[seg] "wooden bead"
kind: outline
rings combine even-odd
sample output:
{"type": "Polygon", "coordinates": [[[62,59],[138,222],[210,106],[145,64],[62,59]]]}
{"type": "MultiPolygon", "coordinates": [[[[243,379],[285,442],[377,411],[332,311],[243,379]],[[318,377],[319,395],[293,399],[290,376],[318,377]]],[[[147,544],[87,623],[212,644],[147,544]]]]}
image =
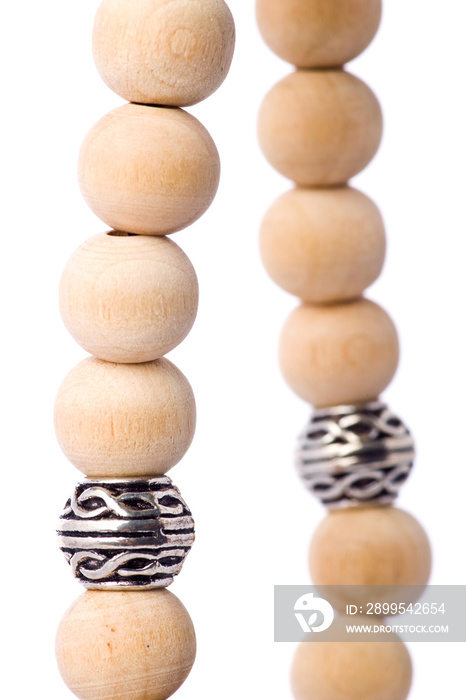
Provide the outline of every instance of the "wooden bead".
{"type": "Polygon", "coordinates": [[[428,583],[431,566],[431,553],[428,539],[421,525],[408,512],[389,506],[351,508],[330,512],[318,526],[311,541],[309,557],[309,566],[312,579],[315,585],[395,586],[422,586],[428,583]]]}
{"type": "Polygon", "coordinates": [[[130,102],[179,106],[191,105],[205,99],[219,87],[227,75],[233,55],[235,39],[234,23],[230,10],[222,0],[116,0],[103,0],[96,14],[93,36],[93,52],[97,68],[102,78],[113,91],[130,102]]]}
{"type": "Polygon", "coordinates": [[[331,302],[358,297],[381,273],[385,255],[385,232],[382,218],[376,205],[362,193],[349,187],[325,189],[294,189],[280,196],[272,205],[263,219],[260,236],[261,255],[265,268],[274,281],[287,291],[308,302],[319,303],[331,302]]]}
{"type": "Polygon", "coordinates": [[[362,299],[340,304],[320,307],[304,304],[293,311],[286,321],[281,334],[279,353],[281,369],[285,379],[294,392],[307,402],[319,407],[364,403],[375,399],[388,386],[396,371],[399,355],[398,337],[395,327],[389,316],[380,306],[366,299],[362,299]]]}
{"type": "Polygon", "coordinates": [[[264,98],[258,115],[258,139],[263,152],[270,163],[278,172],[302,186],[318,186],[342,184],[362,170],[374,156],[379,146],[382,134],[382,113],[376,97],[367,85],[353,75],[340,70],[307,71],[298,70],[277,83],[264,98]]]}
{"type": "Polygon", "coordinates": [[[56,639],[56,654],[59,670],[68,688],[82,700],[165,700],[180,687],[189,674],[195,659],[196,645],[194,627],[187,611],[178,598],[167,590],[154,590],[141,592],[87,591],[76,600],[66,612],[58,628],[56,639]]]}
{"type": "Polygon", "coordinates": [[[58,392],[54,414],[56,435],[61,448],[70,461],[87,476],[95,478],[150,477],[164,474],[182,458],[191,443],[195,428],[195,404],[192,390],[185,376],[171,362],[164,358],[145,364],[113,364],[94,358],[87,358],[72,369],[63,382],[58,392]]]}
{"type": "Polygon", "coordinates": [[[370,43],[377,31],[381,17],[381,0],[256,0],[256,12],[259,29],[264,40],[275,53],[286,61],[302,68],[316,68],[340,66],[358,56],[370,43]]]}
{"type": "Polygon", "coordinates": [[[155,235],[169,234],[188,226],[204,213],[214,198],[219,182],[220,165],[217,149],[209,134],[197,119],[181,109],[130,104],[125,104],[104,116],[88,133],[80,150],[78,168],[79,183],[85,200],[97,216],[114,229],[132,233],[155,235]]]}
{"type": "MultiPolygon", "coordinates": [[[[292,665],[291,676],[292,691],[296,700],[405,700],[408,696],[412,679],[412,665],[409,652],[396,634],[372,634],[370,640],[359,639],[356,634],[351,636],[352,641],[323,641],[302,642],[297,648],[292,665]]],[[[345,624],[360,625],[369,623],[363,616],[348,617],[344,616],[335,619],[328,632],[345,637],[345,624]]]]}
{"type": "Polygon", "coordinates": [[[196,316],[198,300],[198,284],[194,268],[185,254],[175,243],[164,237],[137,236],[114,232],[97,235],[86,241],[73,255],[65,267],[60,285],[60,310],[64,323],[74,338],[85,350],[104,360],[123,363],[136,363],[154,360],[169,352],[185,338],[192,326],[196,316]]]}

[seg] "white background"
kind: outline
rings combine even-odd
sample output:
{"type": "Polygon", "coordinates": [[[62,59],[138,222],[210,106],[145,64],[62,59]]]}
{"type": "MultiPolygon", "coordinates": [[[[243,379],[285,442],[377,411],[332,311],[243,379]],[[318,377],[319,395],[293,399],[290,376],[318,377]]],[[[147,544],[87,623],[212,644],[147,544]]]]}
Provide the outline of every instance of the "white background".
{"type": "MultiPolygon", "coordinates": [[[[257,231],[262,214],[277,195],[291,186],[264,161],[256,144],[255,123],[259,102],[269,87],[292,69],[267,50],[256,31],[252,1],[230,0],[238,31],[237,51],[229,78],[214,96],[191,110],[211,132],[221,154],[223,174],[217,199],[203,218],[189,229],[174,236],[197,268],[201,290],[200,311],[192,334],[169,356],[191,380],[198,402],[198,430],[191,450],[170,474],[193,510],[197,525],[197,543],[173,589],[190,611],[198,633],[198,659],[178,698],[291,698],[287,680],[293,645],[273,644],[272,585],[307,583],[307,541],[325,512],[301,486],[290,463],[294,440],[310,411],[285,385],[277,369],[276,348],[280,327],[297,301],[273,285],[262,269],[257,248],[257,231]]],[[[97,2],[27,1],[2,3],[0,27],[1,75],[1,162],[2,446],[2,636],[8,647],[3,652],[2,693],[13,700],[40,697],[57,700],[73,697],[60,680],[53,652],[55,628],[65,609],[81,592],[55,545],[54,530],[57,515],[80,475],[66,460],[55,441],[52,423],[53,398],[63,377],[85,354],[66,332],[57,310],[57,285],[65,261],[83,240],[106,228],[86,207],[77,187],[75,171],[79,144],[92,123],[121,102],[100,80],[92,63],[90,37],[97,2]]],[[[464,421],[465,359],[465,122],[465,7],[456,0],[387,1],[382,27],[373,45],[349,67],[378,93],[385,113],[385,136],[376,159],[354,183],[378,202],[387,224],[389,247],[383,276],[367,293],[389,311],[398,326],[403,354],[397,376],[385,395],[392,408],[406,419],[418,440],[417,466],[399,501],[426,526],[434,551],[433,583],[465,584],[465,468],[464,421]]],[[[412,700],[465,697],[464,660],[466,645],[412,644],[415,666],[412,700]]]]}

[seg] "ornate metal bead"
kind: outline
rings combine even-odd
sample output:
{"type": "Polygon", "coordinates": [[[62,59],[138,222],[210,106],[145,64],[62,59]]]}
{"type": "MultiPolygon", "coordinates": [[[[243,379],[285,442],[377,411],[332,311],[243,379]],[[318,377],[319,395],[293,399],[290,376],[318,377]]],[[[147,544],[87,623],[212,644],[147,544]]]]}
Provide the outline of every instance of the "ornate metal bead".
{"type": "Polygon", "coordinates": [[[72,568],[74,574],[87,588],[112,589],[148,589],[168,586],[179,572],[194,540],[194,523],[191,513],[179,492],[167,476],[148,480],[136,479],[124,479],[86,480],[76,486],[73,496],[68,500],[59,521],[57,530],[59,546],[72,568]]]}
{"type": "Polygon", "coordinates": [[[316,410],[312,416],[309,424],[299,438],[296,459],[297,469],[307,488],[327,507],[333,509],[365,503],[391,503],[396,497],[400,488],[407,478],[412,468],[415,454],[413,438],[403,422],[389,410],[384,403],[373,402],[361,405],[335,407],[316,410]]]}

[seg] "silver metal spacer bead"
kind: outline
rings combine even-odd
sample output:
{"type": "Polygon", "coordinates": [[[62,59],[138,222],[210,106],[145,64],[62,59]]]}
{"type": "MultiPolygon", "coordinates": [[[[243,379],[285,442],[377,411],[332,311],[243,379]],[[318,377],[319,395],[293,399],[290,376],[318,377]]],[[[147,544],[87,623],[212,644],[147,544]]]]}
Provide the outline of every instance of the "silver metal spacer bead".
{"type": "Polygon", "coordinates": [[[299,438],[295,461],[298,472],[308,489],[329,509],[368,504],[385,504],[394,501],[402,484],[406,481],[412,468],[415,454],[413,438],[404,423],[389,410],[385,404],[380,402],[372,402],[367,404],[333,407],[316,410],[311,417],[310,422],[299,438]]]}
{"type": "Polygon", "coordinates": [[[67,502],[59,520],[57,531],[59,546],[72,568],[74,576],[87,588],[116,590],[160,588],[168,586],[179,572],[194,540],[194,522],[191,514],[179,491],[166,476],[148,480],[138,479],[119,479],[85,480],[77,485],[72,496],[67,502]]]}

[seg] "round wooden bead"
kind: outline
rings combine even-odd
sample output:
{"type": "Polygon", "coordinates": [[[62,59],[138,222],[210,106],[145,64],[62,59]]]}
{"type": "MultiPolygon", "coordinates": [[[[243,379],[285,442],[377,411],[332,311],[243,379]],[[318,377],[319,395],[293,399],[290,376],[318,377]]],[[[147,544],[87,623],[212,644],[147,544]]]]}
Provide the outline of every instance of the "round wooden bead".
{"type": "Polygon", "coordinates": [[[399,355],[398,337],[395,327],[389,316],[380,306],[366,299],[327,306],[313,306],[304,304],[293,311],[286,321],[281,334],[279,351],[280,365],[284,378],[295,393],[307,402],[317,407],[323,407],[364,403],[375,399],[388,386],[396,371],[399,355]]]}
{"type": "Polygon", "coordinates": [[[164,358],[149,363],[137,364],[115,364],[88,357],[71,370],[62,383],[56,399],[54,415],[56,435],[61,448],[73,465],[88,476],[93,478],[155,476],[164,474],[182,458],[191,443],[195,428],[195,404],[192,390],[185,376],[171,362],[164,358]]]}
{"type": "Polygon", "coordinates": [[[302,186],[318,186],[342,184],[362,170],[374,156],[379,146],[382,134],[382,113],[376,97],[367,85],[354,76],[341,70],[326,70],[320,71],[298,70],[277,83],[264,98],[258,115],[258,139],[263,152],[270,163],[278,172],[302,186]]]}
{"type": "Polygon", "coordinates": [[[308,302],[321,303],[350,299],[359,296],[380,275],[385,255],[385,232],[382,218],[376,205],[362,193],[350,187],[323,189],[308,189],[296,188],[280,196],[267,211],[262,223],[260,237],[261,256],[266,270],[275,282],[287,291],[308,302]]]}
{"type": "Polygon", "coordinates": [[[319,525],[314,533],[311,543],[309,557],[309,566],[312,579],[315,585],[396,586],[423,586],[428,583],[431,567],[431,552],[428,539],[421,525],[408,512],[389,506],[352,508],[330,512],[319,525]]]}
{"type": "Polygon", "coordinates": [[[81,700],[165,700],[180,687],[189,674],[195,659],[196,647],[194,627],[186,609],[175,595],[165,590],[154,590],[145,592],[87,591],[76,600],[66,612],[58,628],[56,639],[56,654],[59,670],[68,688],[81,700]]]}
{"type": "Polygon", "coordinates": [[[93,36],[93,52],[97,68],[102,78],[113,91],[130,102],[179,106],[191,105],[205,99],[219,87],[227,75],[233,55],[235,39],[234,21],[227,5],[221,0],[103,0],[96,14],[93,36]]]}
{"type": "Polygon", "coordinates": [[[114,229],[132,233],[155,235],[169,234],[188,226],[204,213],[214,198],[219,182],[220,164],[217,150],[211,137],[197,119],[181,109],[130,104],[125,104],[104,116],[88,133],[80,150],[78,166],[79,183],[85,200],[97,216],[114,229]]]}
{"type": "Polygon", "coordinates": [[[302,68],[315,68],[340,66],[358,56],[370,43],[377,31],[381,17],[381,0],[285,0],[256,0],[256,12],[259,29],[264,40],[275,53],[286,61],[302,68]]]}
{"type": "Polygon", "coordinates": [[[84,349],[101,359],[122,363],[136,363],[154,360],[169,352],[185,338],[192,326],[196,316],[198,300],[198,284],[194,268],[185,254],[174,242],[166,238],[131,235],[118,232],[110,232],[94,236],[78,248],[65,267],[60,284],[60,310],[64,323],[74,338],[84,349]]]}
{"type": "MultiPolygon", "coordinates": [[[[408,696],[412,679],[412,664],[408,650],[397,635],[380,633],[371,635],[370,639],[361,639],[355,634],[351,636],[351,641],[302,642],[297,648],[292,665],[291,676],[292,691],[296,700],[405,700],[408,696]]],[[[333,632],[333,636],[344,637],[346,624],[358,625],[369,624],[363,616],[348,617],[342,616],[334,620],[331,627],[327,632],[333,632]]]]}

